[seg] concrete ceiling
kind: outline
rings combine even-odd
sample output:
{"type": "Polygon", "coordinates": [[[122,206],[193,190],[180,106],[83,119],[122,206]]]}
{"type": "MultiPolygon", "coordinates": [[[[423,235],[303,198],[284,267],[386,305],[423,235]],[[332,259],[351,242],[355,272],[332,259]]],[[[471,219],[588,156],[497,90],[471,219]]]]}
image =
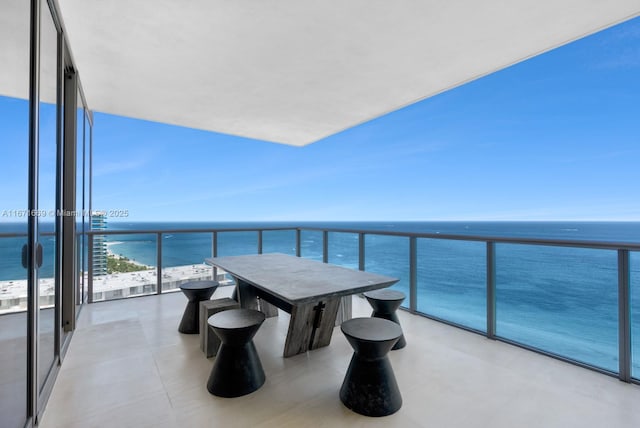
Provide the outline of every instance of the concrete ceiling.
{"type": "Polygon", "coordinates": [[[91,110],[293,145],[304,145],[320,139],[638,15],[640,11],[640,0],[327,0],[320,1],[298,0],[165,0],[143,1],[119,0],[58,0],[73,54],[91,110]]]}

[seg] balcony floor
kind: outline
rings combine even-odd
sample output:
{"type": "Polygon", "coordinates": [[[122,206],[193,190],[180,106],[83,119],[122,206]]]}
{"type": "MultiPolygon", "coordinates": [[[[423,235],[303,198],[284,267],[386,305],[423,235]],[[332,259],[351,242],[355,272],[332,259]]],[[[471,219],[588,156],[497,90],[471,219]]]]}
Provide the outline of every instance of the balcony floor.
{"type": "MultiPolygon", "coordinates": [[[[391,352],[390,357],[404,400],[403,407],[394,415],[382,418],[369,418],[353,413],[341,404],[338,392],[353,351],[337,327],[330,346],[288,359],[281,357],[289,316],[284,313],[265,322],[254,338],[267,378],[263,387],[250,395],[230,400],[209,395],[205,385],[214,360],[205,358],[199,348],[199,336],[178,334],[177,328],[186,300],[180,292],[163,295],[87,305],[83,308],[77,328],[40,425],[44,428],[65,427],[138,427],[175,428],[216,426],[239,427],[356,427],[360,426],[411,427],[640,427],[640,387],[506,344],[404,312],[400,316],[408,344],[405,349],[391,352]]],[[[355,297],[354,316],[368,316],[370,311],[366,300],[355,297]]],[[[217,290],[215,298],[230,294],[231,286],[217,290]]]]}

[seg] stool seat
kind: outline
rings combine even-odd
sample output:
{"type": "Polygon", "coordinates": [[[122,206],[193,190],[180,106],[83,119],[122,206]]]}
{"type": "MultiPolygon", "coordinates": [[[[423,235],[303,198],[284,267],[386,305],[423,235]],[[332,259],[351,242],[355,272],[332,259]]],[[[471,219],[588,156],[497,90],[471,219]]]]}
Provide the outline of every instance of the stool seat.
{"type": "Polygon", "coordinates": [[[218,281],[206,280],[192,281],[180,285],[180,288],[188,300],[182,319],[178,328],[179,332],[186,334],[199,334],[199,302],[209,300],[219,285],[218,281]]]}
{"type": "Polygon", "coordinates": [[[360,353],[363,358],[379,358],[386,355],[397,341],[402,335],[402,331],[399,325],[381,318],[354,318],[343,323],[340,328],[356,353],[360,353]]]}
{"type": "Polygon", "coordinates": [[[231,310],[221,312],[210,317],[208,322],[212,327],[218,331],[226,331],[231,330],[233,331],[258,327],[265,321],[265,314],[259,311],[247,309],[240,309],[238,310],[231,310]]]}
{"type": "Polygon", "coordinates": [[[387,354],[401,336],[402,331],[399,325],[391,321],[380,318],[354,318],[343,323],[341,329],[354,351],[351,361],[340,390],[340,399],[346,407],[360,414],[368,416],[385,416],[396,412],[402,405],[402,398],[387,354]]]}
{"type": "MultiPolygon", "coordinates": [[[[401,291],[389,289],[381,289],[363,293],[372,307],[373,311],[371,317],[380,318],[392,321],[400,325],[396,312],[405,298],[405,294],[401,291]]],[[[406,347],[406,340],[403,334],[393,347],[392,350],[400,349],[406,347]]]]}
{"type": "Polygon", "coordinates": [[[373,300],[376,301],[377,309],[382,312],[395,312],[399,307],[405,298],[405,294],[399,291],[390,289],[381,289],[363,293],[369,302],[373,300]]]}
{"type": "Polygon", "coordinates": [[[221,341],[219,350],[207,383],[207,390],[214,395],[224,397],[236,397],[248,394],[260,388],[265,383],[265,375],[259,357],[252,339],[266,318],[262,312],[249,309],[230,309],[215,314],[210,317],[208,322],[221,341]]]}

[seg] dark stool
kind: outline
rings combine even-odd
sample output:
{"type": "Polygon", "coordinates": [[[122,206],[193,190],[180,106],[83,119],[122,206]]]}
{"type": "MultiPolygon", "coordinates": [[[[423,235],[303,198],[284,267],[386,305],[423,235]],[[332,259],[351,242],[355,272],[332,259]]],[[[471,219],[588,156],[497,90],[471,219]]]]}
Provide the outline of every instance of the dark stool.
{"type": "Polygon", "coordinates": [[[248,394],[260,388],[265,383],[265,375],[259,357],[252,339],[265,319],[265,315],[261,312],[249,309],[231,309],[214,314],[210,317],[208,323],[222,341],[207,383],[207,390],[214,395],[224,397],[236,397],[248,394]]]}
{"type": "Polygon", "coordinates": [[[182,284],[180,288],[187,298],[188,302],[186,307],[178,329],[179,332],[187,334],[199,334],[199,302],[209,300],[217,288],[219,284],[217,281],[204,280],[202,281],[193,281],[182,284]]]}
{"type": "MultiPolygon", "coordinates": [[[[402,302],[405,298],[405,294],[396,290],[382,289],[363,293],[369,302],[373,309],[372,317],[387,319],[400,325],[400,324],[396,311],[400,306],[402,302]]],[[[391,350],[395,350],[403,348],[406,346],[406,341],[403,334],[391,350]]]]}
{"type": "Polygon", "coordinates": [[[341,329],[354,350],[354,353],[340,390],[340,398],[344,405],[355,412],[368,416],[385,416],[395,413],[402,405],[402,398],[390,363],[387,354],[403,333],[399,325],[389,320],[378,318],[355,318],[342,323],[341,329]]]}

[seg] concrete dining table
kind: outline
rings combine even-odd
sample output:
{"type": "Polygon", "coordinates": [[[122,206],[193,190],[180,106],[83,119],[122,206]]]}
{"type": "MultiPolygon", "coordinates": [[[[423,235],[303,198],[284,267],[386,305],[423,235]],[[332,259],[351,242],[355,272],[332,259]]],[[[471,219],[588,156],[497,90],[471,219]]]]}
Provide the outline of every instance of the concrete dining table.
{"type": "Polygon", "coordinates": [[[284,350],[284,357],[289,357],[315,349],[329,345],[341,299],[346,296],[387,287],[397,282],[397,278],[361,271],[285,254],[274,253],[210,258],[205,259],[205,263],[221,269],[232,276],[236,282],[236,295],[241,307],[251,309],[260,309],[268,315],[273,315],[264,301],[291,314],[284,350]]]}

